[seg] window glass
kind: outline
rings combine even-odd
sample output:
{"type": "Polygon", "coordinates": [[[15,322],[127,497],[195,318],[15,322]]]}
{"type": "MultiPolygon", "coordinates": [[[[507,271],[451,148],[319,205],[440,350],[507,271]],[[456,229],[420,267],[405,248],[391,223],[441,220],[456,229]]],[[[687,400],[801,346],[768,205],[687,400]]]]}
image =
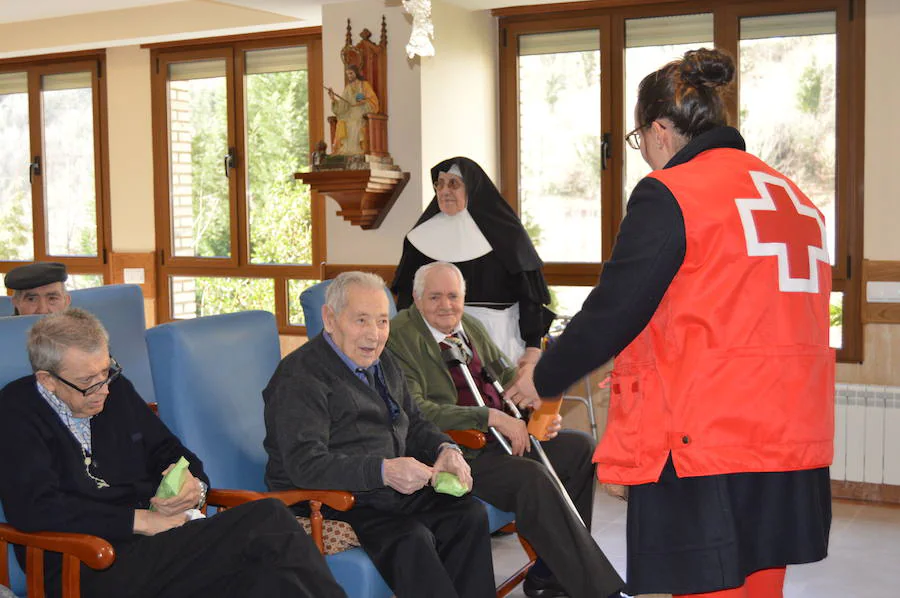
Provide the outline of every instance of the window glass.
{"type": "MultiPolygon", "coordinates": [[[[642,123],[635,123],[634,116],[638,87],[643,78],[671,61],[681,57],[687,50],[713,46],[713,14],[696,14],[678,16],[631,19],[626,20],[625,75],[624,97],[625,119],[624,131],[629,132],[642,123]]],[[[623,190],[623,201],[627,206],[627,200],[638,181],[650,172],[650,168],[642,157],[640,151],[634,150],[623,143],[625,154],[625,171],[623,190]]]]}
{"type": "Polygon", "coordinates": [[[47,230],[47,254],[55,256],[98,256],[97,231],[95,163],[94,106],[91,72],[76,72],[42,76],[41,89],[43,154],[43,175],[47,230]]]}
{"type": "Polygon", "coordinates": [[[65,285],[68,290],[72,290],[99,287],[104,285],[103,276],[100,274],[69,274],[65,285]]]}
{"type": "MultiPolygon", "coordinates": [[[[551,309],[556,313],[559,318],[574,316],[581,308],[584,301],[593,289],[593,287],[585,286],[563,286],[556,285],[550,286],[551,300],[551,309]]],[[[555,327],[561,323],[558,319],[554,324],[555,327]]]]}
{"type": "Polygon", "coordinates": [[[251,263],[288,264],[309,264],[312,260],[312,224],[309,186],[294,180],[292,173],[309,170],[309,122],[307,52],[305,47],[290,47],[246,52],[245,98],[246,103],[247,199],[249,213],[250,259],[251,263]]]}
{"type": "Polygon", "coordinates": [[[226,168],[225,161],[229,152],[226,83],[226,62],[221,59],[170,64],[169,69],[168,96],[169,163],[172,240],[174,256],[227,257],[231,255],[231,221],[229,179],[235,171],[226,168]]]}
{"type": "Polygon", "coordinates": [[[29,261],[34,260],[31,187],[29,180],[30,147],[29,130],[27,72],[0,73],[0,260],[16,260],[29,261]]]}
{"type": "Polygon", "coordinates": [[[843,346],[843,338],[842,334],[843,326],[843,309],[844,293],[840,292],[832,292],[830,303],[830,347],[838,349],[843,346]]]}
{"type": "Polygon", "coordinates": [[[288,283],[289,325],[301,326],[305,326],[305,319],[300,300],[300,295],[303,291],[319,282],[318,280],[290,280],[288,283]]]}
{"type": "Polygon", "coordinates": [[[600,31],[585,30],[519,36],[519,202],[522,221],[542,259],[557,262],[599,262],[601,258],[601,208],[600,187],[601,167],[600,31]]]}
{"type": "Polygon", "coordinates": [[[274,287],[272,279],[213,277],[190,277],[172,276],[170,280],[171,314],[175,319],[187,319],[204,316],[250,310],[263,310],[275,313],[274,287]]]}
{"type": "Polygon", "coordinates": [[[835,238],[836,216],[835,202],[836,160],[836,19],[834,11],[802,14],[744,18],[740,22],[740,127],[747,143],[747,149],[793,181],[825,215],[829,253],[833,265],[835,258],[835,238]]]}

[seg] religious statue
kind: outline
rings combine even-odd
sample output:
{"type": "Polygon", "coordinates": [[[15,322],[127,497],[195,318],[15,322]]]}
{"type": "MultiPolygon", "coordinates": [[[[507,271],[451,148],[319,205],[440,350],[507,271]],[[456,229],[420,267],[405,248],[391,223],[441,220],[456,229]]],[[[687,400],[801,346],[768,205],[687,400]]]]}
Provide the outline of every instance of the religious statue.
{"type": "Polygon", "coordinates": [[[340,155],[356,155],[368,153],[369,147],[365,115],[379,111],[379,101],[372,87],[362,74],[357,66],[353,64],[348,64],[345,70],[346,84],[343,91],[339,96],[330,86],[327,90],[332,103],[332,110],[337,119],[337,125],[333,142],[333,153],[340,155]]]}
{"type": "Polygon", "coordinates": [[[381,34],[378,44],[371,41],[372,32],[365,28],[360,32],[360,41],[354,45],[350,19],[348,19],[345,42],[340,54],[345,79],[343,91],[339,93],[325,85],[333,113],[328,119],[332,153],[326,153],[327,147],[324,140],[318,141],[310,155],[310,171],[294,173],[294,177],[308,184],[313,191],[329,196],[341,207],[337,214],[353,225],[368,229],[378,228],[411,176],[394,163],[388,148],[387,24],[383,15],[381,22],[381,34]]]}

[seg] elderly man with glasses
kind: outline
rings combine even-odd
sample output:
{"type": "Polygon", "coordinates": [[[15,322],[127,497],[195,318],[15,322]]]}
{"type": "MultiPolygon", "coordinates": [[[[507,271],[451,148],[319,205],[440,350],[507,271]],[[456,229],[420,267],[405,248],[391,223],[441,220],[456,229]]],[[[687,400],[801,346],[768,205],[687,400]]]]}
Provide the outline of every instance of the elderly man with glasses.
{"type": "MultiPolygon", "coordinates": [[[[344,597],[313,543],[283,504],[273,499],[252,502],[205,519],[188,522],[204,502],[208,481],[201,461],[180,442],[144,403],[109,352],[107,332],[96,318],[84,310],[73,308],[41,318],[29,331],[27,349],[34,374],[12,382],[0,391],[0,486],[0,499],[9,522],[22,530],[85,533],[102,537],[114,545],[116,562],[104,572],[83,568],[80,593],[87,598],[115,596],[185,598],[199,595],[344,597]],[[182,457],[190,463],[178,495],[163,499],[153,496],[164,474],[182,457]]],[[[48,554],[45,560],[45,582],[51,597],[59,594],[61,567],[60,555],[48,554]]],[[[24,551],[17,555],[24,564],[24,551]]]]}

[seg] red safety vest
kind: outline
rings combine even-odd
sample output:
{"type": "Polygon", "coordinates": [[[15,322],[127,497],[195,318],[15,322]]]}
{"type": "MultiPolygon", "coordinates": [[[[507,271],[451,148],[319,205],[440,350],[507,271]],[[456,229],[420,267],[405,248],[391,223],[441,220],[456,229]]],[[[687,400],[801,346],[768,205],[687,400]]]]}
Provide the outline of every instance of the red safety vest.
{"type": "Polygon", "coordinates": [[[744,472],[790,471],[829,466],[833,456],[834,408],[834,351],[828,347],[831,276],[823,215],[793,183],[750,154],[735,149],[715,149],[704,152],[683,165],[650,173],[673,193],[683,213],[687,241],[685,260],[645,330],[615,358],[607,429],[594,455],[600,481],[630,485],[656,482],[670,453],[678,476],[685,477],[744,472]]]}

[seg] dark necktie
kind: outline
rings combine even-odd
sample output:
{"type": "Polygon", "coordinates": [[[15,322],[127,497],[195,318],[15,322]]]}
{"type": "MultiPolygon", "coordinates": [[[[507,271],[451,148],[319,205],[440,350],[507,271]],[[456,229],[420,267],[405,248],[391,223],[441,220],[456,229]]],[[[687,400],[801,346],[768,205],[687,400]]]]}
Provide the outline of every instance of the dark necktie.
{"type": "Polygon", "coordinates": [[[387,407],[392,422],[396,420],[399,415],[399,407],[396,403],[390,396],[385,386],[375,372],[375,365],[368,368],[357,368],[356,372],[363,373],[369,386],[377,392],[384,402],[387,407]]]}

